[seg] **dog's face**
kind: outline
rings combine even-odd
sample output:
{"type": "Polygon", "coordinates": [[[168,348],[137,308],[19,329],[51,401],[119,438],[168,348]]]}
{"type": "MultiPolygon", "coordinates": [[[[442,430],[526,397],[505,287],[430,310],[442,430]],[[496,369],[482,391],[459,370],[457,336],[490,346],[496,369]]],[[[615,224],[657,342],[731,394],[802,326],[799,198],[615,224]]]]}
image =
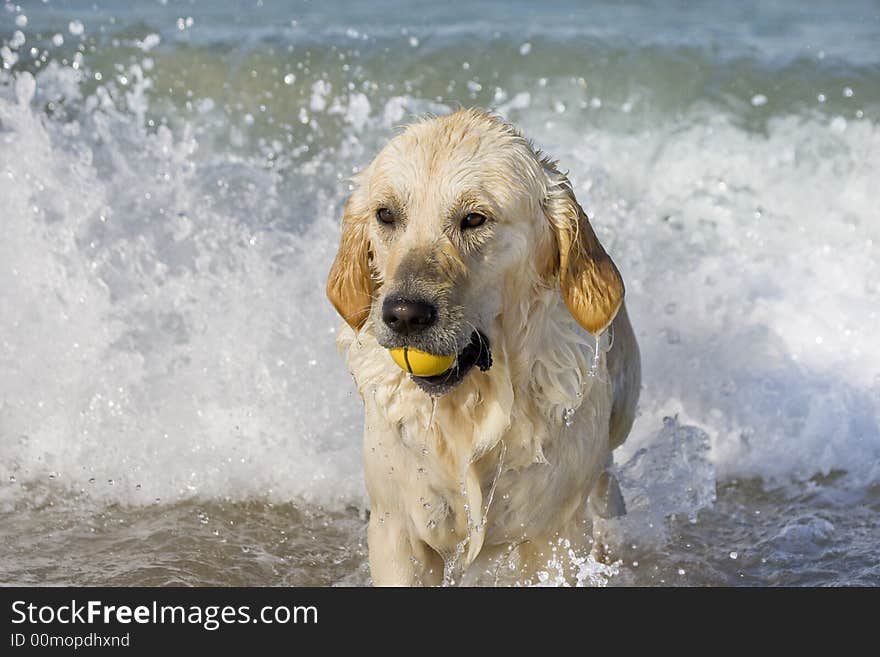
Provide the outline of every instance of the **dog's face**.
{"type": "Polygon", "coordinates": [[[525,304],[537,285],[555,285],[558,279],[568,307],[584,328],[597,334],[610,323],[622,302],[623,286],[617,270],[596,239],[565,178],[512,127],[482,112],[465,111],[415,124],[391,141],[356,180],[356,187],[346,204],[341,245],[328,280],[328,296],[345,320],[357,331],[370,317],[378,343],[385,348],[408,346],[437,355],[458,355],[455,366],[436,377],[412,377],[427,392],[440,395],[458,384],[475,365],[488,370],[495,319],[504,313],[504,299],[519,299],[525,304]]]}

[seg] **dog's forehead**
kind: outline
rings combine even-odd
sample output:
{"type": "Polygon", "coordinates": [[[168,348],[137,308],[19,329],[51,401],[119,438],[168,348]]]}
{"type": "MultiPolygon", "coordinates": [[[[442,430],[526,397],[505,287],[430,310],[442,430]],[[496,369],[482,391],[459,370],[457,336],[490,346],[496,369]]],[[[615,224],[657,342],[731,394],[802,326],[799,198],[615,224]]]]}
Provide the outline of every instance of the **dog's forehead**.
{"type": "Polygon", "coordinates": [[[415,202],[427,196],[451,201],[463,195],[482,193],[489,197],[496,197],[501,189],[516,194],[531,182],[535,162],[527,142],[509,126],[490,116],[467,111],[463,111],[444,117],[430,119],[410,126],[390,141],[375,160],[370,184],[375,191],[393,193],[405,202],[415,202]]]}

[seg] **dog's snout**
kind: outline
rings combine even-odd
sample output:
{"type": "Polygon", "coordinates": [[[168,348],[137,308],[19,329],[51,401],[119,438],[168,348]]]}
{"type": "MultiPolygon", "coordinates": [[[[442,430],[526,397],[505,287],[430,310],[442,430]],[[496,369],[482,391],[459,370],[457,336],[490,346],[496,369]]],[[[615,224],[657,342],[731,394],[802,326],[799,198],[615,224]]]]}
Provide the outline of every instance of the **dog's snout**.
{"type": "Polygon", "coordinates": [[[384,301],[382,309],[382,318],[386,325],[399,334],[411,334],[425,329],[434,324],[437,318],[437,310],[434,305],[426,302],[408,300],[397,298],[389,298],[384,301]]]}

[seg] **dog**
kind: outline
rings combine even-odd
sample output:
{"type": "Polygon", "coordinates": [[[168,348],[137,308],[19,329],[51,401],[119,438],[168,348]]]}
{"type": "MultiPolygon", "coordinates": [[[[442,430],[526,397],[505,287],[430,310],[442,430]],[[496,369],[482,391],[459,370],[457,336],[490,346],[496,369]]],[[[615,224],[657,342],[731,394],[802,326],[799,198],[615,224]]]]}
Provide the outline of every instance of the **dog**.
{"type": "Polygon", "coordinates": [[[591,518],[622,514],[625,505],[609,468],[612,451],[624,442],[634,420],[641,379],[638,345],[624,305],[624,283],[616,266],[599,241],[563,172],[512,125],[484,110],[463,109],[451,114],[419,120],[391,139],[370,164],[353,178],[353,190],[344,206],[340,243],[326,283],[328,297],[345,322],[336,339],[365,405],[364,468],[371,509],[368,530],[369,564],[374,585],[430,585],[498,582],[535,583],[552,560],[570,581],[572,565],[559,566],[561,553],[580,554],[592,544],[591,518]],[[453,366],[441,374],[416,377],[395,364],[388,351],[403,347],[456,358],[453,366]]]}

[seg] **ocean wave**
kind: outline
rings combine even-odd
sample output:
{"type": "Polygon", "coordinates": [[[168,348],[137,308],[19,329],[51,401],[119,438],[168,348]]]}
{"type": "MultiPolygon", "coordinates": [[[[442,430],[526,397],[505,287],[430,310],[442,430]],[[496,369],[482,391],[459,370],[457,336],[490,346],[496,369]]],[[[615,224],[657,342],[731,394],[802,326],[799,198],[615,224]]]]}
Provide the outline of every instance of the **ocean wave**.
{"type": "Polygon", "coordinates": [[[231,60],[209,49],[144,46],[149,30],[132,35],[124,58],[111,44],[74,68],[75,55],[0,72],[0,192],[4,213],[4,240],[0,241],[0,361],[0,500],[9,509],[48,485],[100,503],[149,504],[195,498],[297,500],[329,506],[366,505],[360,469],[361,404],[333,344],[338,320],[323,296],[324,280],[338,237],[338,217],[349,177],[403,123],[416,114],[449,112],[459,102],[488,104],[518,123],[569,170],[577,193],[627,280],[629,308],[642,346],[645,380],[639,420],[617,460],[634,513],[693,513],[712,503],[716,478],[755,477],[782,484],[842,471],[851,486],[880,479],[880,356],[875,345],[880,322],[880,223],[873,194],[880,154],[880,136],[864,68],[821,68],[803,81],[798,62],[774,71],[748,60],[713,93],[705,93],[724,66],[707,62],[707,54],[663,50],[663,75],[606,53],[605,69],[573,68],[544,78],[541,62],[571,61],[564,51],[543,54],[540,37],[526,50],[518,39],[501,46],[518,59],[499,78],[473,78],[488,63],[452,64],[398,63],[390,84],[378,84],[383,57],[366,62],[355,85],[343,73],[322,73],[339,51],[311,55],[303,68],[269,49],[239,53],[231,60]],[[708,72],[682,102],[664,94],[693,72],[708,72]],[[818,86],[829,96],[821,102],[804,91],[818,86]],[[620,85],[622,71],[637,83],[620,85]]]}

